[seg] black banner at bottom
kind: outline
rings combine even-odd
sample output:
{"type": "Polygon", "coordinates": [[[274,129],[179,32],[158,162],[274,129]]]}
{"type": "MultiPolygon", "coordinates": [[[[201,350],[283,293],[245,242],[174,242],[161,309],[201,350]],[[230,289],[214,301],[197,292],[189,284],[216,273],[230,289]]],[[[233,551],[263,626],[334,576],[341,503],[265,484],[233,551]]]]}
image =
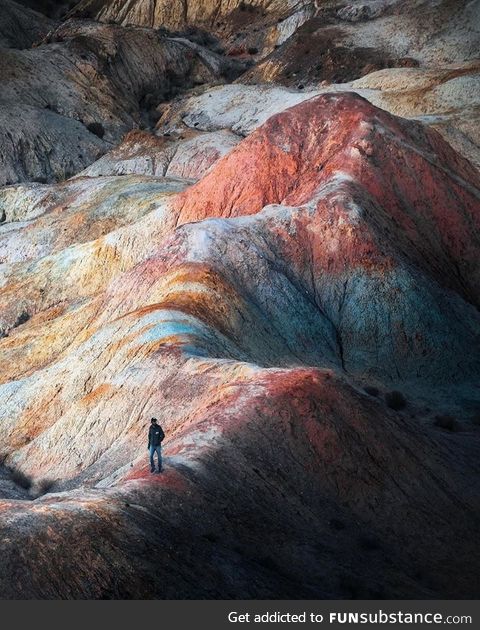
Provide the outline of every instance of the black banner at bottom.
{"type": "Polygon", "coordinates": [[[469,627],[475,630],[480,627],[480,602],[468,600],[442,601],[372,601],[245,601],[230,600],[222,601],[46,601],[0,602],[1,619],[6,625],[10,619],[20,628],[25,624],[43,625],[48,624],[49,628],[62,627],[72,628],[79,624],[84,628],[88,625],[96,627],[105,624],[109,627],[138,629],[142,627],[154,628],[226,630],[262,630],[281,628],[299,629],[374,628],[404,627],[408,628],[449,627],[469,627]]]}

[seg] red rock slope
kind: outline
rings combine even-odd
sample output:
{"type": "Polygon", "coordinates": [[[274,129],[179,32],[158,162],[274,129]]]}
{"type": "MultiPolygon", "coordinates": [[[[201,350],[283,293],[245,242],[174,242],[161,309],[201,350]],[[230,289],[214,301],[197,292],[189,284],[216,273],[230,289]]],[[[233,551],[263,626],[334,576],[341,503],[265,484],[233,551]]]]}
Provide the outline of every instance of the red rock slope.
{"type": "MultiPolygon", "coordinates": [[[[20,500],[3,480],[0,591],[4,597],[394,597],[475,597],[479,593],[478,510],[478,427],[472,422],[478,409],[479,341],[479,176],[470,164],[456,154],[436,133],[378,110],[355,94],[316,97],[274,117],[216,163],[200,183],[173,197],[148,186],[153,208],[132,213],[132,221],[83,244],[49,243],[51,255],[2,265],[0,300],[2,338],[0,437],[5,465],[33,476],[35,501],[20,500]],[[145,435],[150,415],[157,415],[167,432],[165,475],[151,477],[146,464],[145,435]],[[453,432],[435,425],[434,415],[457,414],[453,432]],[[383,395],[395,387],[407,395],[406,407],[383,395]],[[56,481],[45,495],[46,480],[56,481]]],[[[90,197],[85,209],[93,222],[103,215],[90,197]]],[[[61,217],[55,217],[55,232],[61,234],[61,217]]],[[[135,203],[133,176],[128,194],[135,203]]],[[[76,201],[76,223],[82,206],[76,201]]]]}

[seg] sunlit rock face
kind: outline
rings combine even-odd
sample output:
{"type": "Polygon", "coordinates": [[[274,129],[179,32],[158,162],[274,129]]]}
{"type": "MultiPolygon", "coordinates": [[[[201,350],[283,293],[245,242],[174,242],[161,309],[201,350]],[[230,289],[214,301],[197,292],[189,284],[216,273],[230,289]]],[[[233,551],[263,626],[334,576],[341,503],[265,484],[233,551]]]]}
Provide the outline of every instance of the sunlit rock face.
{"type": "Polygon", "coordinates": [[[240,0],[161,0],[154,2],[142,0],[133,3],[126,0],[117,0],[113,2],[101,0],[81,0],[69,15],[77,17],[88,17],[104,22],[114,22],[126,25],[135,25],[169,29],[175,31],[196,28],[209,33],[223,44],[231,56],[254,55],[263,52],[268,52],[292,35],[299,27],[317,12],[316,3],[311,0],[254,0],[247,2],[240,0]]]}
{"type": "Polygon", "coordinates": [[[133,173],[157,176],[172,176],[193,180],[197,180],[206,173],[219,158],[225,155],[240,142],[240,137],[227,129],[221,129],[211,133],[203,133],[193,130],[180,133],[156,136],[152,134],[143,132],[133,132],[127,135],[119,145],[81,172],[80,176],[96,177],[107,175],[124,175],[133,173]]]}
{"type": "Polygon", "coordinates": [[[207,31],[222,43],[228,53],[235,56],[247,55],[256,60],[268,55],[264,62],[254,68],[253,76],[265,80],[279,80],[290,85],[319,77],[337,82],[354,78],[385,66],[407,64],[413,61],[431,63],[458,61],[477,57],[480,40],[478,25],[480,10],[478,3],[467,0],[438,0],[432,8],[431,0],[375,0],[369,3],[357,1],[342,4],[313,0],[159,0],[148,0],[81,0],[70,15],[123,24],[180,30],[196,27],[207,31]]]}
{"type": "Polygon", "coordinates": [[[240,136],[248,135],[271,116],[299,103],[310,99],[320,94],[355,91],[378,107],[404,117],[419,120],[424,124],[435,129],[462,155],[480,167],[480,68],[478,60],[464,63],[432,68],[390,68],[373,72],[360,79],[342,84],[334,84],[301,90],[292,89],[273,84],[245,85],[240,83],[218,86],[191,93],[177,99],[163,107],[157,125],[157,134],[187,133],[191,130],[212,131],[228,129],[240,136]]]}
{"type": "Polygon", "coordinates": [[[434,68],[398,68],[374,72],[353,82],[352,86],[363,94],[376,105],[395,114],[407,117],[413,117],[434,128],[460,153],[480,168],[480,62],[477,60],[464,63],[447,65],[434,68]]]}
{"type": "Polygon", "coordinates": [[[278,13],[297,10],[314,3],[304,0],[290,0],[286,2],[279,0],[256,0],[246,3],[239,0],[222,0],[218,2],[210,0],[189,1],[175,0],[171,2],[164,0],[152,3],[145,0],[133,3],[123,0],[116,0],[112,2],[105,2],[101,0],[86,0],[79,3],[75,9],[76,13],[87,13],[89,17],[94,17],[100,20],[112,19],[118,22],[124,21],[129,24],[133,24],[145,26],[179,26],[199,22],[210,22],[236,11],[251,13],[258,11],[278,13]]]}
{"type": "Polygon", "coordinates": [[[420,65],[433,66],[478,59],[478,52],[480,45],[480,7],[479,2],[439,0],[432,5],[431,0],[380,0],[367,3],[358,1],[336,6],[328,2],[317,2],[314,14],[296,27],[295,31],[261,59],[242,77],[242,81],[255,83],[272,81],[293,87],[303,87],[325,81],[329,83],[341,83],[353,80],[383,68],[415,67],[420,65]]]}
{"type": "Polygon", "coordinates": [[[4,597],[308,597],[469,597],[478,592],[477,518],[478,414],[479,336],[479,173],[435,132],[419,123],[393,117],[352,92],[316,96],[268,118],[241,141],[238,133],[232,145],[193,172],[168,173],[173,161],[162,153],[173,146],[177,153],[199,138],[217,145],[216,130],[199,130],[189,139],[148,137],[165,169],[144,174],[145,161],[135,167],[137,135],[92,167],[98,170],[55,186],[24,184],[2,189],[0,203],[5,220],[0,229],[3,257],[0,272],[1,353],[0,420],[2,515],[0,591],[4,597]],[[152,476],[147,465],[146,430],[153,414],[165,429],[165,473],[152,476]],[[447,431],[433,424],[438,413],[455,414],[458,432],[447,431]],[[390,390],[402,390],[407,403],[394,410],[385,403],[390,390]],[[73,535],[76,542],[69,555],[62,551],[73,535]],[[123,162],[130,174],[111,174],[123,162]]]}

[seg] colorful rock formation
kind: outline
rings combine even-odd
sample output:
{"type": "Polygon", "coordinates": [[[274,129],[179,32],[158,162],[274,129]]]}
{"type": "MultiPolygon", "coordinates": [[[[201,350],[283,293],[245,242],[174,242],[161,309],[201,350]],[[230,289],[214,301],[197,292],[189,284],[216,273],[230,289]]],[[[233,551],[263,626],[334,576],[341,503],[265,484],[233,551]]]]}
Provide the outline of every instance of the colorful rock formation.
{"type": "Polygon", "coordinates": [[[232,68],[232,62],[186,40],[166,37],[155,31],[135,28],[129,29],[80,21],[68,21],[52,32],[41,46],[25,50],[2,50],[2,65],[0,71],[0,186],[28,180],[48,182],[72,176],[90,164],[118,142],[127,131],[149,124],[152,107],[180,90],[200,83],[217,80],[232,68]],[[19,118],[25,122],[20,127],[14,123],[19,118]]]}
{"type": "MultiPolygon", "coordinates": [[[[59,147],[52,143],[51,129],[32,118],[17,126],[15,151],[4,151],[0,173],[9,184],[0,189],[0,598],[477,598],[480,586],[479,513],[480,235],[480,178],[478,169],[424,122],[397,117],[369,102],[382,99],[409,116],[426,116],[423,103],[449,117],[447,89],[434,100],[434,87],[467,76],[474,87],[475,63],[463,72],[423,68],[380,70],[356,84],[296,91],[277,86],[242,85],[202,86],[184,94],[198,71],[202,82],[224,80],[225,58],[185,39],[146,29],[69,19],[38,48],[9,52],[1,114],[19,120],[14,94],[22,111],[39,111],[39,99],[58,103],[62,125],[74,125],[95,145],[81,160],[71,157],[73,135],[65,134],[59,147]],[[163,474],[150,474],[146,446],[150,417],[157,417],[165,431],[163,474]],[[67,181],[36,182],[25,139],[32,128],[38,169],[49,181],[65,177],[65,162],[44,159],[60,150],[72,160],[67,181]],[[170,63],[186,83],[175,97],[150,92],[167,77],[170,63]],[[40,58],[59,62],[48,90],[28,64],[40,58]],[[406,72],[428,88],[413,104],[398,81],[406,72]],[[151,95],[146,130],[138,130],[145,90],[151,95]],[[86,127],[101,120],[103,137],[86,127]],[[68,91],[79,80],[83,90],[68,91]]],[[[390,14],[348,10],[340,15],[350,25],[390,14]]],[[[79,9],[103,20],[104,3],[81,2],[79,9]]],[[[476,102],[473,86],[458,122],[476,102]]],[[[127,5],[142,11],[142,2],[127,5]]]]}
{"type": "Polygon", "coordinates": [[[91,18],[104,22],[114,22],[125,25],[133,25],[174,30],[186,30],[191,33],[195,27],[212,34],[224,44],[232,56],[254,54],[260,50],[268,52],[295,32],[297,28],[316,13],[315,3],[311,0],[254,0],[246,2],[242,0],[160,0],[152,3],[148,0],[139,0],[133,3],[125,0],[116,0],[112,2],[101,0],[81,0],[71,12],[70,16],[91,18]]]}

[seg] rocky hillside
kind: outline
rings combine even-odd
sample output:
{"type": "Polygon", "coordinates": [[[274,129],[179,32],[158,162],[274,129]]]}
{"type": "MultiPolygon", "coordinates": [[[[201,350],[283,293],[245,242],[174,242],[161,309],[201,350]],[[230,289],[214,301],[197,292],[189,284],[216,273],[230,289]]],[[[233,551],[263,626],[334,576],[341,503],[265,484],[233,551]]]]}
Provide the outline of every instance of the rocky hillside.
{"type": "Polygon", "coordinates": [[[55,22],[44,15],[35,11],[26,9],[12,0],[0,0],[0,46],[2,49],[7,48],[28,48],[45,36],[55,25],[55,22]]]}
{"type": "Polygon", "coordinates": [[[21,20],[16,39],[2,40],[0,75],[0,488],[0,597],[8,598],[479,598],[480,314],[480,165],[478,33],[474,19],[479,2],[268,2],[80,2],[64,17],[37,5],[44,12],[32,36],[32,8],[7,1],[21,20]],[[163,474],[150,473],[146,437],[151,416],[157,417],[165,431],[163,474]],[[233,24],[240,24],[253,38],[233,48],[233,24]]]}

